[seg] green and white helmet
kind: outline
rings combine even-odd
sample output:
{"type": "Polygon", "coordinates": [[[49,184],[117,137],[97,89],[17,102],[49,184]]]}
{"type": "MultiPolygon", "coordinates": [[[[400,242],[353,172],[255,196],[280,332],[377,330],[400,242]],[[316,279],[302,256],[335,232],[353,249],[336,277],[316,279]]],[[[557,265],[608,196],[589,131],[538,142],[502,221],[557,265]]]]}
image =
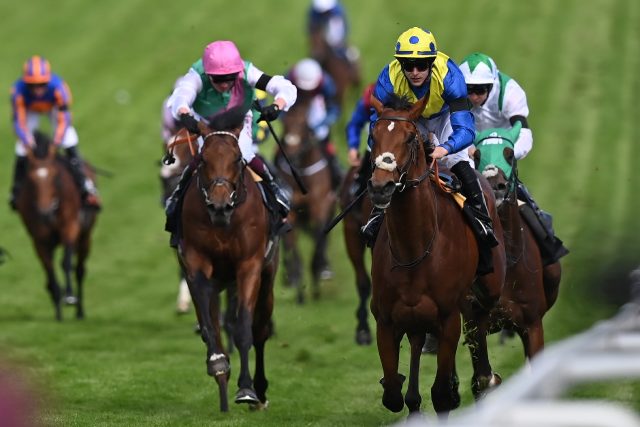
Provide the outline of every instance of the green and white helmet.
{"type": "Polygon", "coordinates": [[[464,76],[466,84],[471,85],[476,85],[493,84],[498,78],[498,73],[496,65],[492,58],[482,53],[476,52],[464,58],[459,68],[460,68],[464,76]]]}

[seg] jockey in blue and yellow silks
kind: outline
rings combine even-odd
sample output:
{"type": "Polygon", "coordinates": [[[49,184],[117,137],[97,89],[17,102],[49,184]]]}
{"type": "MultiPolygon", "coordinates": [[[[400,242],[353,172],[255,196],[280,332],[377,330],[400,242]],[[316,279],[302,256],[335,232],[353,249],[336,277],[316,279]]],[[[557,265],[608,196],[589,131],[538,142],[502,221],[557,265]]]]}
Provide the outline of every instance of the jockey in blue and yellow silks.
{"type": "MultiPolygon", "coordinates": [[[[467,148],[472,145],[475,134],[474,120],[470,110],[464,77],[456,64],[445,54],[438,51],[436,41],[432,33],[419,27],[413,27],[402,33],[396,42],[394,60],[386,66],[379,75],[373,95],[385,105],[392,95],[408,98],[409,102],[415,102],[425,96],[429,97],[426,107],[417,123],[418,129],[423,134],[425,142],[429,140],[428,135],[432,134],[436,146],[431,157],[437,159],[453,171],[462,182],[462,190],[474,215],[472,226],[479,238],[490,247],[497,245],[490,217],[467,148]]],[[[362,230],[366,238],[375,238],[375,222],[381,221],[382,212],[372,212],[372,217],[362,230]]],[[[375,123],[376,117],[374,112],[371,123],[375,123]]]]}
{"type": "Polygon", "coordinates": [[[99,207],[99,201],[94,183],[83,174],[82,163],[77,150],[78,140],[77,132],[71,123],[71,115],[70,108],[72,100],[70,89],[61,77],[51,72],[51,67],[49,61],[42,57],[36,55],[27,60],[23,67],[23,75],[14,84],[11,90],[11,101],[13,113],[13,127],[18,138],[15,149],[16,159],[14,174],[14,181],[11,192],[10,205],[14,210],[16,200],[26,173],[26,160],[27,150],[33,149],[35,142],[33,133],[38,127],[41,116],[47,116],[51,122],[53,129],[53,141],[55,145],[63,147],[70,161],[71,171],[81,191],[83,199],[86,204],[99,207]]]}

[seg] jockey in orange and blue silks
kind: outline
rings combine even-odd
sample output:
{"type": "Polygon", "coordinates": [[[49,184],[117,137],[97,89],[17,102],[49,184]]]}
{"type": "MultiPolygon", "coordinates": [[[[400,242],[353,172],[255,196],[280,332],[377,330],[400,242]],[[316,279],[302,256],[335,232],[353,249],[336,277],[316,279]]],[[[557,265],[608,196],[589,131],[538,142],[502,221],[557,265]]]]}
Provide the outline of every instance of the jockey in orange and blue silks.
{"type": "Polygon", "coordinates": [[[15,150],[17,158],[10,204],[14,208],[16,198],[26,171],[26,159],[27,149],[32,149],[35,143],[33,132],[38,128],[41,116],[47,116],[53,127],[53,141],[55,145],[63,147],[70,160],[74,177],[81,190],[83,199],[88,205],[99,206],[96,189],[92,181],[83,175],[82,164],[77,150],[78,140],[78,135],[71,123],[71,117],[70,108],[72,100],[70,89],[61,77],[51,72],[50,62],[41,56],[33,56],[24,64],[22,77],[14,83],[11,92],[11,101],[13,113],[13,124],[15,132],[19,139],[16,143],[15,150]]]}
{"type": "MultiPolygon", "coordinates": [[[[454,61],[437,49],[436,41],[432,33],[419,27],[413,27],[402,33],[396,42],[394,55],[395,59],[384,68],[379,75],[373,95],[384,104],[390,99],[392,94],[403,97],[414,103],[425,96],[429,96],[427,105],[416,124],[425,141],[429,140],[428,135],[433,135],[436,146],[431,155],[451,169],[461,181],[463,194],[467,197],[468,204],[474,212],[475,223],[471,223],[479,238],[492,246],[497,245],[487,207],[467,149],[472,145],[475,135],[474,121],[470,109],[464,77],[454,61]]],[[[372,127],[378,117],[372,114],[372,127]]]]}

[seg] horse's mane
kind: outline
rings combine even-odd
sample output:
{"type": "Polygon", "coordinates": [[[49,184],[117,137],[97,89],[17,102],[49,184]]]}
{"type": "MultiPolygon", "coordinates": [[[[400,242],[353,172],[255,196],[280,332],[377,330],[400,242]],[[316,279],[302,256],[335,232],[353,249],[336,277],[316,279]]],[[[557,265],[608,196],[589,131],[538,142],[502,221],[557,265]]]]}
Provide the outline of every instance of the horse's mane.
{"type": "Polygon", "coordinates": [[[391,93],[387,101],[385,102],[384,107],[393,109],[394,110],[401,110],[406,111],[410,110],[413,105],[407,96],[400,96],[394,93],[391,93]]]}
{"type": "Polygon", "coordinates": [[[37,158],[45,158],[48,154],[49,147],[52,142],[51,138],[46,134],[39,130],[35,130],[33,134],[35,139],[35,144],[34,153],[37,158]]]}
{"type": "Polygon", "coordinates": [[[209,127],[216,130],[229,130],[238,128],[242,126],[245,116],[249,109],[246,105],[241,105],[230,109],[222,113],[209,117],[209,127]]]}

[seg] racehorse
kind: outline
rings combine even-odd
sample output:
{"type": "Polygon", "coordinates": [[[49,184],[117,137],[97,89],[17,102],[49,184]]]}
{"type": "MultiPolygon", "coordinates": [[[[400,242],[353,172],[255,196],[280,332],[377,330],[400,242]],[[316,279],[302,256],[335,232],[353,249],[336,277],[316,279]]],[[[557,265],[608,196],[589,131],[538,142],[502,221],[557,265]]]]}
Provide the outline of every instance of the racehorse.
{"type": "Polygon", "coordinates": [[[311,55],[333,79],[336,85],[337,94],[336,96],[340,106],[342,106],[347,90],[351,87],[359,87],[361,80],[359,65],[349,60],[346,56],[338,55],[327,42],[323,29],[310,33],[310,47],[311,55]]]}
{"type": "Polygon", "coordinates": [[[297,243],[298,233],[305,228],[310,234],[314,242],[311,264],[312,286],[313,297],[317,299],[320,295],[319,281],[332,277],[327,256],[328,239],[323,227],[331,220],[337,200],[337,196],[331,185],[331,173],[318,141],[314,138],[308,124],[308,116],[314,96],[303,94],[282,118],[284,133],[284,142],[283,149],[286,155],[298,172],[303,183],[308,190],[308,194],[303,194],[293,177],[291,170],[282,153],[276,153],[275,165],[279,175],[286,181],[293,190],[291,203],[292,207],[288,219],[293,229],[283,237],[286,276],[289,284],[297,289],[297,299],[300,304],[305,300],[303,282],[302,262],[297,243]]]}
{"type": "MultiPolygon", "coordinates": [[[[36,147],[27,150],[27,172],[24,184],[16,202],[17,210],[32,239],[34,247],[47,276],[47,289],[54,305],[56,320],[62,321],[61,302],[76,306],[76,319],[83,319],[85,315],[83,302],[83,285],[85,274],[85,264],[90,251],[91,233],[97,218],[97,212],[95,208],[83,206],[79,190],[64,159],[57,155],[56,147],[48,136],[38,130],[34,134],[36,147]],[[55,250],[60,244],[63,248],[62,266],[65,281],[64,296],[60,288],[53,265],[55,250]],[[75,273],[76,291],[74,296],[72,281],[72,273],[75,273]],[[73,266],[75,255],[75,272],[73,266]]],[[[93,170],[84,164],[85,173],[88,177],[95,178],[93,170]]]]}
{"type": "Polygon", "coordinates": [[[492,323],[515,331],[519,336],[523,344],[525,357],[529,359],[540,351],[544,345],[543,315],[554,305],[557,298],[561,276],[561,267],[559,261],[544,266],[539,248],[531,228],[523,218],[517,196],[517,167],[513,149],[519,126],[509,131],[502,129],[491,129],[481,132],[486,136],[477,141],[477,149],[474,154],[476,165],[492,186],[496,199],[500,220],[503,226],[507,266],[504,290],[499,301],[500,310],[497,318],[492,319],[492,323]]]}
{"type": "Polygon", "coordinates": [[[227,384],[230,374],[230,363],[221,341],[219,318],[220,308],[220,294],[224,289],[237,295],[237,306],[234,311],[234,343],[240,354],[240,371],[237,384],[239,389],[235,396],[235,403],[247,403],[258,409],[267,405],[266,391],[268,385],[264,370],[264,347],[272,328],[271,318],[273,307],[273,283],[278,263],[278,238],[270,238],[270,218],[259,188],[242,157],[238,142],[238,138],[247,108],[236,107],[211,119],[210,124],[199,123],[199,129],[204,141],[196,170],[186,189],[180,213],[178,254],[189,286],[206,351],[207,374],[216,378],[220,394],[220,409],[224,412],[228,411],[227,384]],[[253,379],[249,367],[249,352],[252,344],[255,350],[255,370],[253,379]]]}
{"type": "MultiPolygon", "coordinates": [[[[458,382],[455,366],[455,356],[461,331],[460,313],[469,308],[479,253],[474,234],[454,200],[438,185],[430,180],[430,175],[438,176],[437,163],[432,161],[433,171],[427,164],[423,140],[416,123],[429,100],[426,96],[412,105],[403,98],[393,97],[389,105],[384,105],[372,96],[372,104],[379,116],[372,130],[373,145],[371,157],[374,161],[372,176],[368,183],[368,192],[374,205],[386,210],[385,220],[374,246],[372,256],[372,290],[371,309],[377,325],[377,344],[384,375],[381,381],[384,390],[382,400],[385,407],[394,412],[402,411],[405,403],[411,413],[420,409],[419,375],[420,356],[427,332],[436,335],[438,341],[436,377],[430,392],[435,411],[443,416],[460,405],[458,382]],[[408,389],[403,401],[402,386],[405,377],[398,373],[400,343],[405,333],[409,338],[411,358],[408,389]]],[[[494,266],[496,278],[485,291],[493,302],[497,301],[502,283],[499,250],[493,250],[494,266]]],[[[486,313],[479,317],[470,317],[467,321],[483,327],[486,313]]],[[[467,340],[472,340],[470,348],[482,339],[467,333],[467,340]]],[[[487,358],[486,354],[472,352],[472,357],[487,358]]],[[[480,374],[474,362],[474,379],[480,374]]],[[[491,210],[495,213],[495,208],[488,199],[491,210]]],[[[489,360],[481,360],[483,367],[489,360]]],[[[484,189],[490,193],[485,181],[484,189]]]]}
{"type": "MultiPolygon", "coordinates": [[[[372,339],[368,319],[368,304],[371,293],[371,280],[365,262],[366,243],[360,232],[361,227],[365,225],[372,206],[370,199],[364,195],[343,219],[343,235],[348,256],[355,273],[357,291],[359,298],[359,304],[356,312],[357,322],[355,340],[358,345],[367,345],[371,343],[372,339]]],[[[352,167],[346,174],[340,193],[340,204],[343,211],[357,196],[354,191],[358,191],[354,185],[358,171],[358,167],[352,167]]]]}

